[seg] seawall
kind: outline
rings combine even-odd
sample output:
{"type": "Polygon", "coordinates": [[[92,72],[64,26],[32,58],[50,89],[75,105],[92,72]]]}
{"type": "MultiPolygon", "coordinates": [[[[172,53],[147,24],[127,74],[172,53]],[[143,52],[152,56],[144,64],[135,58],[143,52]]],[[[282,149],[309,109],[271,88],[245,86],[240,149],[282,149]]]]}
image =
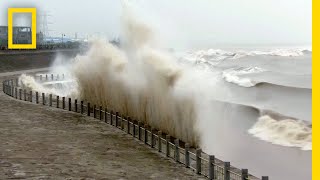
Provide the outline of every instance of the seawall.
{"type": "Polygon", "coordinates": [[[75,57],[79,51],[80,50],[36,50],[34,51],[0,51],[0,72],[8,72],[15,71],[32,69],[39,68],[44,68],[48,67],[52,64],[58,54],[69,58],[75,57]]]}

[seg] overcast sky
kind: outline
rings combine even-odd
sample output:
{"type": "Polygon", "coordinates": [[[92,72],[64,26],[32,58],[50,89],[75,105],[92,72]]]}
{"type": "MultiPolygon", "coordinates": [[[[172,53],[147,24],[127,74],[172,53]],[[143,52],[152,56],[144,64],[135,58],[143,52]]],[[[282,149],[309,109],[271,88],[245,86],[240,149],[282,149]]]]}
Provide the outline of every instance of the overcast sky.
{"type": "MultiPolygon", "coordinates": [[[[207,45],[218,44],[311,44],[311,29],[312,24],[311,17],[311,0],[133,0],[137,12],[149,23],[156,27],[158,33],[166,40],[178,45],[187,44],[207,45]]],[[[63,33],[71,37],[78,33],[78,37],[85,37],[88,35],[96,34],[104,35],[110,38],[116,37],[119,33],[120,28],[121,2],[118,0],[45,0],[41,1],[37,0],[2,0],[0,3],[0,25],[7,25],[7,7],[36,7],[39,14],[47,13],[52,15],[48,17],[50,31],[51,35],[59,36],[63,33]]],[[[16,18],[16,25],[26,25],[23,20],[16,18]]],[[[38,16],[38,29],[41,29],[41,16],[38,16]]]]}

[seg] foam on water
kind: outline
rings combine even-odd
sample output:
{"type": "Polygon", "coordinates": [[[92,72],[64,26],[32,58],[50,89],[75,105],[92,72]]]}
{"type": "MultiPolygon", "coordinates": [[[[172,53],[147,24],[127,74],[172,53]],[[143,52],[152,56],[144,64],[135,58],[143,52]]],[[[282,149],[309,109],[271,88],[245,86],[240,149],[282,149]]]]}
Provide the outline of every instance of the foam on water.
{"type": "Polygon", "coordinates": [[[274,144],[291,147],[298,147],[304,150],[312,150],[312,129],[306,124],[304,122],[293,119],[276,120],[267,115],[263,115],[265,116],[261,116],[251,129],[248,130],[249,133],[258,138],[262,140],[270,142],[274,144]]]}
{"type": "Polygon", "coordinates": [[[250,87],[254,86],[259,82],[256,82],[248,78],[238,77],[241,75],[257,73],[267,71],[263,69],[258,67],[249,67],[247,68],[234,68],[226,70],[222,72],[222,77],[228,82],[236,84],[240,86],[246,87],[250,87]]]}
{"type": "Polygon", "coordinates": [[[47,82],[43,83],[44,82],[37,82],[33,76],[25,75],[27,74],[22,74],[19,78],[18,82],[20,87],[27,90],[31,90],[39,92],[39,93],[52,94],[58,95],[62,97],[62,96],[77,97],[78,95],[77,87],[75,83],[71,80],[47,82]]]}
{"type": "Polygon", "coordinates": [[[301,56],[311,53],[312,52],[308,49],[302,48],[289,48],[285,49],[276,49],[260,51],[256,50],[239,50],[229,51],[218,49],[211,49],[205,50],[191,51],[187,53],[184,53],[181,58],[187,61],[197,64],[206,63],[210,65],[216,66],[217,65],[223,61],[228,59],[232,59],[234,60],[249,56],[260,56],[264,55],[269,56],[292,57],[301,56]]]}

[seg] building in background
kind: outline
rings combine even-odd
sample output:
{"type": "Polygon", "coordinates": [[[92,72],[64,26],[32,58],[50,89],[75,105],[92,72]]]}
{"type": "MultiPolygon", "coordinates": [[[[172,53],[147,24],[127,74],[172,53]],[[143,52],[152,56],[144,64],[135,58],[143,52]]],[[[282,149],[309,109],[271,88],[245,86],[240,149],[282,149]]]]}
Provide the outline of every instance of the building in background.
{"type": "Polygon", "coordinates": [[[8,41],[8,27],[6,26],[0,26],[0,48],[1,50],[6,49],[8,41]]]}
{"type": "Polygon", "coordinates": [[[14,26],[13,29],[13,44],[31,44],[32,42],[32,32],[31,27],[14,26]]]}
{"type": "MultiPolygon", "coordinates": [[[[32,42],[32,31],[31,27],[21,26],[14,26],[13,29],[13,44],[31,44],[32,42]]],[[[0,26],[0,49],[3,50],[7,49],[8,43],[8,26],[0,26]]],[[[38,32],[40,33],[37,33],[37,44],[42,44],[44,40],[44,36],[42,32],[38,32]]]]}

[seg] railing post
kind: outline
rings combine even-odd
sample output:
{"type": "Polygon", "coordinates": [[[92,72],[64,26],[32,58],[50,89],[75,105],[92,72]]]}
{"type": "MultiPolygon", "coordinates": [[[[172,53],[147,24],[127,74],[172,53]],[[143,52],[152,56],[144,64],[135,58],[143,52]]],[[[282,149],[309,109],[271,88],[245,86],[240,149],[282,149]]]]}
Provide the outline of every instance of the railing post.
{"type": "Polygon", "coordinates": [[[83,109],[83,101],[81,101],[80,109],[80,113],[83,114],[84,110],[83,109]]]}
{"type": "Polygon", "coordinates": [[[110,125],[113,125],[113,110],[111,110],[110,115],[110,125]]]}
{"type": "Polygon", "coordinates": [[[180,157],[179,146],[179,139],[175,139],[175,161],[178,162],[180,161],[180,157]]]}
{"type": "Polygon", "coordinates": [[[9,96],[12,96],[12,86],[10,85],[8,85],[8,92],[9,96]]]}
{"type": "Polygon", "coordinates": [[[62,79],[65,79],[65,75],[63,73],[62,75],[62,79]]]}
{"type": "Polygon", "coordinates": [[[138,122],[138,138],[141,142],[141,122],[138,122]]]}
{"type": "Polygon", "coordinates": [[[29,95],[30,99],[29,98],[30,102],[32,102],[33,94],[32,96],[32,91],[30,91],[30,97],[29,95]]]}
{"type": "MultiPolygon", "coordinates": [[[[124,130],[124,121],[125,117],[124,116],[120,116],[120,129],[123,130],[124,130]]],[[[127,121],[128,123],[128,118],[127,121]]]]}
{"type": "Polygon", "coordinates": [[[90,116],[90,103],[88,101],[87,106],[87,116],[90,116]]]}
{"type": "Polygon", "coordinates": [[[169,145],[170,139],[170,135],[166,135],[166,156],[169,157],[170,157],[170,143],[169,145]]]}
{"type": "Polygon", "coordinates": [[[26,96],[26,89],[24,89],[24,101],[27,101],[26,96]]]}
{"type": "Polygon", "coordinates": [[[74,104],[75,102],[74,106],[75,104],[75,112],[78,112],[78,108],[77,99],[75,99],[74,104]]]}
{"type": "Polygon", "coordinates": [[[260,180],[268,180],[269,179],[268,176],[262,176],[262,179],[260,180]]]}
{"type": "Polygon", "coordinates": [[[94,105],[93,108],[93,115],[95,119],[96,117],[96,105],[94,105]]]}
{"type": "Polygon", "coordinates": [[[72,107],[70,106],[72,105],[71,102],[71,98],[68,98],[68,106],[70,112],[72,107]]]}
{"type": "Polygon", "coordinates": [[[56,102],[57,100],[56,104],[56,108],[59,108],[59,96],[56,96],[56,102]]]}
{"type": "Polygon", "coordinates": [[[162,150],[162,140],[161,139],[162,135],[162,131],[158,131],[158,152],[161,152],[162,150]]]}
{"type": "Polygon", "coordinates": [[[49,97],[49,103],[51,107],[52,105],[52,94],[50,94],[49,97]]]}
{"type": "Polygon", "coordinates": [[[45,93],[42,93],[42,103],[44,106],[46,102],[45,101],[45,93]]]}
{"type": "Polygon", "coordinates": [[[133,131],[132,136],[135,137],[136,137],[136,122],[134,119],[132,122],[133,126],[132,131],[133,131]]]}
{"type": "Polygon", "coordinates": [[[36,93],[36,104],[40,103],[39,102],[39,95],[37,91],[36,93]]]}
{"type": "Polygon", "coordinates": [[[107,108],[105,108],[104,119],[105,119],[105,123],[109,123],[107,121],[108,118],[107,117],[107,108]]]}
{"type": "Polygon", "coordinates": [[[48,79],[48,75],[46,73],[46,82],[48,79]]]}
{"type": "Polygon", "coordinates": [[[153,131],[154,133],[154,128],[151,128],[151,147],[154,148],[155,142],[154,134],[153,131]]]}
{"type": "Polygon", "coordinates": [[[148,128],[147,124],[145,124],[144,129],[144,143],[147,144],[148,140],[147,126],[148,128]]]}
{"type": "MultiPolygon", "coordinates": [[[[127,120],[127,134],[130,134],[130,121],[131,119],[128,115],[127,120]]],[[[123,128],[125,127],[123,126],[122,126],[123,128]]]]}
{"type": "Polygon", "coordinates": [[[118,124],[119,112],[116,112],[115,125],[115,127],[118,127],[118,124]]]}
{"type": "Polygon", "coordinates": [[[209,162],[208,166],[209,170],[209,175],[208,175],[210,180],[214,180],[215,178],[215,173],[214,168],[215,164],[214,166],[215,160],[215,156],[213,155],[209,155],[209,160],[208,164],[209,162]]]}
{"type": "Polygon", "coordinates": [[[247,180],[248,178],[248,169],[242,169],[241,172],[241,180],[247,180]]]}
{"type": "Polygon", "coordinates": [[[15,88],[15,98],[18,99],[18,90],[19,89],[15,88]]]}
{"type": "Polygon", "coordinates": [[[102,106],[100,106],[99,111],[99,120],[102,120],[102,106]]]}
{"type": "Polygon", "coordinates": [[[190,156],[189,151],[190,147],[188,143],[185,143],[185,167],[188,168],[190,167],[190,156]]]}
{"type": "Polygon", "coordinates": [[[196,152],[196,172],[197,174],[201,174],[201,154],[202,150],[201,149],[197,149],[196,152]]]}
{"type": "Polygon", "coordinates": [[[65,109],[65,97],[62,97],[62,109],[65,109]]]}
{"type": "Polygon", "coordinates": [[[54,78],[54,75],[52,73],[51,75],[51,79],[53,82],[54,78]]]}
{"type": "Polygon", "coordinates": [[[19,89],[19,99],[22,100],[22,89],[19,89]]]}
{"type": "Polygon", "coordinates": [[[224,180],[230,180],[230,162],[224,162],[224,180]]]}

